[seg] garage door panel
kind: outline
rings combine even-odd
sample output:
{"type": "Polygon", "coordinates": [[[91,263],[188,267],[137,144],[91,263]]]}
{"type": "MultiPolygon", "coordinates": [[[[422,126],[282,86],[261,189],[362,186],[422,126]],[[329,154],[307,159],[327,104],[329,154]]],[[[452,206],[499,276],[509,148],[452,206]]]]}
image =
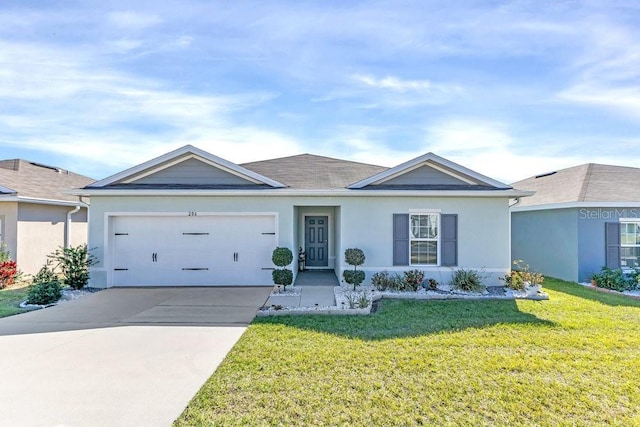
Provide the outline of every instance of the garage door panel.
{"type": "Polygon", "coordinates": [[[114,219],[114,261],[113,284],[117,286],[208,285],[271,285],[271,253],[276,244],[274,215],[214,215],[193,217],[168,217],[160,216],[118,217],[114,219]]]}

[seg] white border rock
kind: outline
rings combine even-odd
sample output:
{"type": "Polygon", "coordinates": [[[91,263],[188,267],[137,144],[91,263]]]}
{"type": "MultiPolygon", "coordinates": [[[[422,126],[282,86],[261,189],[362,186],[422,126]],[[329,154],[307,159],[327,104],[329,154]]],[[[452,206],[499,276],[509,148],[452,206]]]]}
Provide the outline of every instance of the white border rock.
{"type": "MultiPolygon", "coordinates": [[[[388,291],[378,291],[372,286],[359,286],[354,292],[351,287],[339,286],[334,288],[335,306],[309,307],[292,307],[278,306],[264,307],[256,312],[258,317],[291,315],[298,314],[348,315],[365,315],[371,313],[372,303],[377,300],[385,298],[390,299],[421,300],[513,300],[517,299],[536,300],[549,300],[549,295],[541,291],[535,295],[522,291],[516,291],[505,288],[505,295],[496,295],[485,291],[481,293],[466,293],[451,291],[436,291],[426,290],[422,288],[414,292],[388,291]],[[349,301],[352,295],[356,298],[364,293],[369,301],[366,308],[352,307],[349,301]]],[[[283,295],[275,292],[274,296],[283,295]]]]}
{"type": "Polygon", "coordinates": [[[61,299],[54,303],[46,305],[27,304],[26,300],[21,303],[18,307],[25,309],[40,309],[57,305],[64,302],[76,300],[82,297],[96,292],[100,290],[96,288],[85,288],[80,290],[76,290],[68,288],[63,288],[61,299]]]}

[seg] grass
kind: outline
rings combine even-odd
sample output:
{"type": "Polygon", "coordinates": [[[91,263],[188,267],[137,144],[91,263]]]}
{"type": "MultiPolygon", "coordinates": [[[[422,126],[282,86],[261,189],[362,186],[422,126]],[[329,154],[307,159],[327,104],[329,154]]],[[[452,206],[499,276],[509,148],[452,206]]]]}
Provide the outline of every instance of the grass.
{"type": "Polygon", "coordinates": [[[488,425],[576,425],[640,426],[640,301],[594,291],[572,283],[547,278],[545,289],[550,295],[550,301],[403,301],[385,300],[377,314],[365,317],[329,316],[293,316],[256,319],[217,370],[194,398],[174,425],[181,426],[204,425],[488,425]]]}
{"type": "Polygon", "coordinates": [[[17,284],[5,289],[0,290],[0,318],[24,312],[25,310],[20,308],[19,304],[24,301],[27,297],[28,284],[24,283],[25,284],[17,284]]]}

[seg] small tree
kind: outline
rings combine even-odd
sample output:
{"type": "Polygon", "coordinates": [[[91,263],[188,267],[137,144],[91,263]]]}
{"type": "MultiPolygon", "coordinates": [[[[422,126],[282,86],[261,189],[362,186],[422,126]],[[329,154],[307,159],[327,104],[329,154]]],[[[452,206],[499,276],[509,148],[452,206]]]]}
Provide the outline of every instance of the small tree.
{"type": "Polygon", "coordinates": [[[364,281],[365,277],[364,271],[358,271],[357,266],[364,264],[365,258],[366,258],[362,250],[358,248],[350,248],[345,250],[345,261],[350,265],[354,266],[354,270],[345,270],[343,273],[343,277],[345,281],[353,286],[353,290],[355,291],[357,286],[358,286],[364,281]]]}
{"type": "Polygon", "coordinates": [[[68,286],[74,289],[81,289],[89,282],[89,267],[97,263],[97,259],[89,251],[85,243],[76,247],[59,248],[52,254],[48,257],[58,263],[54,268],[60,268],[63,276],[63,283],[68,286]]]}
{"type": "Polygon", "coordinates": [[[293,262],[293,254],[291,250],[285,247],[276,247],[272,254],[272,262],[279,268],[272,271],[272,278],[275,285],[282,285],[284,290],[286,290],[286,286],[292,284],[293,280],[293,271],[285,267],[293,262]]]}

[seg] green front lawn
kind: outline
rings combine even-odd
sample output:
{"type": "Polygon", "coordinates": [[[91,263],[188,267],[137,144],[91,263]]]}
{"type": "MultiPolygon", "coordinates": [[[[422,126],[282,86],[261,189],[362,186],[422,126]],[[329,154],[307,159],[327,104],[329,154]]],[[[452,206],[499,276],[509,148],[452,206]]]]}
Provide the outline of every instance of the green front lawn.
{"type": "Polygon", "coordinates": [[[26,311],[18,307],[20,303],[27,299],[27,295],[28,285],[24,284],[19,284],[8,288],[0,290],[0,317],[4,317],[19,313],[26,311]]]}
{"type": "Polygon", "coordinates": [[[378,312],[370,316],[293,316],[256,319],[218,369],[194,398],[177,422],[178,426],[205,425],[524,425],[640,425],[640,301],[593,291],[572,283],[548,279],[544,287],[551,297],[550,301],[429,301],[425,302],[385,300],[378,312]]]}

